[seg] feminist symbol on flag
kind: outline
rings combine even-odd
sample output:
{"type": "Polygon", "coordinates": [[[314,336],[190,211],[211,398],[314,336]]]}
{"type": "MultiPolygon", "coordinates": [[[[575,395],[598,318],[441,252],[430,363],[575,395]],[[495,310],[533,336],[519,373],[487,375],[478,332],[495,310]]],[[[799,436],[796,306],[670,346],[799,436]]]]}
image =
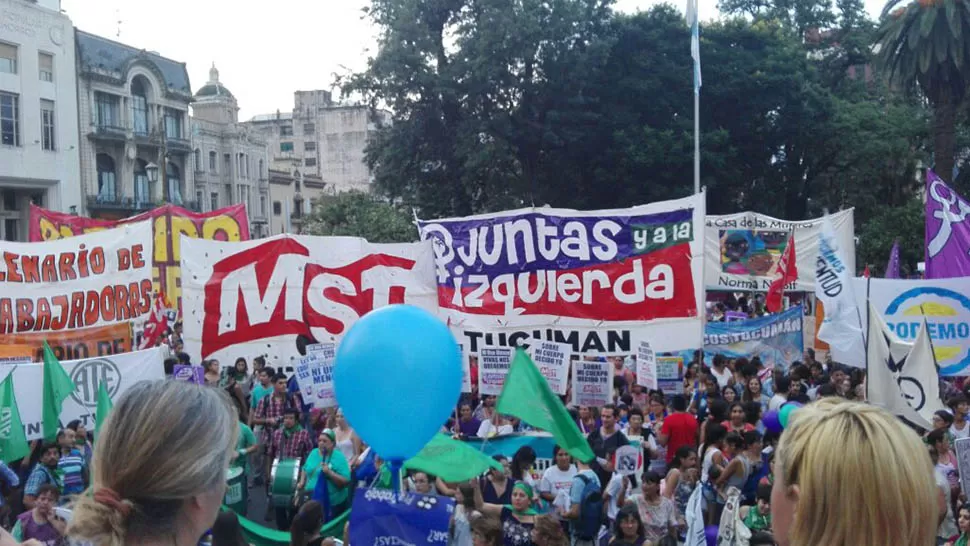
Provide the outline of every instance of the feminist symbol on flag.
{"type": "Polygon", "coordinates": [[[970,204],[959,198],[955,191],[938,178],[934,178],[930,186],[930,196],[941,206],[941,210],[934,211],[933,216],[941,220],[940,229],[929,243],[927,248],[929,256],[933,257],[940,253],[948,243],[951,236],[953,224],[963,222],[970,214],[970,204]],[[943,197],[940,193],[941,188],[945,189],[947,197],[943,197]],[[956,213],[952,209],[954,205],[958,205],[956,213]]]}

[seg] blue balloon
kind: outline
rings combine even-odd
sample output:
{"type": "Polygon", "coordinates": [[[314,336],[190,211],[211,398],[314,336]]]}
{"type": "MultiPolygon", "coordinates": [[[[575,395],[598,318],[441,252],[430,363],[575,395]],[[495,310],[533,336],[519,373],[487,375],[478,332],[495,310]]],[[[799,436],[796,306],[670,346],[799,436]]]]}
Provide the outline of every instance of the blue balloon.
{"type": "Polygon", "coordinates": [[[425,310],[409,305],[391,305],[367,313],[351,327],[338,346],[335,359],[334,384],[336,398],[347,420],[361,438],[384,460],[401,462],[415,455],[431,440],[453,411],[461,392],[462,376],[461,354],[456,340],[444,322],[425,310]]]}

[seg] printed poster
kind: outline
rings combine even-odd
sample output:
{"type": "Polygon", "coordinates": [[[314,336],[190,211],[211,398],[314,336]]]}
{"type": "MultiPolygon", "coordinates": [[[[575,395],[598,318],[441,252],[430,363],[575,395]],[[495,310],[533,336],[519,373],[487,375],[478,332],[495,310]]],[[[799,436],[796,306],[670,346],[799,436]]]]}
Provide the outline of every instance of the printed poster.
{"type": "Polygon", "coordinates": [[[536,341],[531,344],[528,350],[531,357],[553,392],[559,395],[565,395],[567,391],[571,349],[567,344],[544,341],[536,341]]]}
{"type": "Polygon", "coordinates": [[[324,343],[307,346],[307,358],[311,358],[310,371],[313,386],[312,403],[315,407],[320,408],[337,407],[337,403],[334,388],[333,375],[336,347],[336,343],[324,343]]]}
{"type": "Polygon", "coordinates": [[[479,381],[479,395],[500,395],[510,367],[511,361],[514,355],[514,350],[507,347],[482,347],[478,359],[479,371],[478,375],[479,381]]]}
{"type": "Polygon", "coordinates": [[[573,361],[572,376],[572,405],[579,407],[584,406],[601,407],[612,403],[613,397],[613,365],[605,359],[599,359],[595,357],[587,357],[573,361]]]}
{"type": "Polygon", "coordinates": [[[638,384],[650,390],[656,390],[659,388],[658,383],[658,374],[657,363],[655,354],[648,341],[641,341],[638,349],[637,358],[637,366],[636,379],[638,384]]]}
{"type": "Polygon", "coordinates": [[[183,365],[179,364],[173,367],[173,380],[188,382],[201,385],[205,385],[204,368],[201,366],[183,365]]]}

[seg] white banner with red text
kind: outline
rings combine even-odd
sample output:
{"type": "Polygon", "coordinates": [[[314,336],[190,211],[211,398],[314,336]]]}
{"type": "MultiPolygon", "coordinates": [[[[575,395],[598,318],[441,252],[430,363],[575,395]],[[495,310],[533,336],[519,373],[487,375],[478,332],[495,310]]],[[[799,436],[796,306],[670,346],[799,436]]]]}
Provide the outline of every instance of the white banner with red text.
{"type": "Polygon", "coordinates": [[[569,344],[572,355],[629,355],[636,351],[633,340],[648,339],[659,350],[682,350],[698,345],[702,338],[703,294],[703,223],[705,215],[704,194],[695,196],[623,209],[591,211],[545,208],[531,208],[459,218],[418,222],[422,239],[434,243],[436,281],[441,317],[446,318],[474,363],[481,346],[528,345],[530,339],[569,344]]]}
{"type": "Polygon", "coordinates": [[[152,226],[146,221],[65,239],[33,243],[3,242],[0,264],[0,344],[5,335],[35,332],[55,334],[73,330],[129,322],[146,314],[150,308],[152,287],[152,226]]]}
{"type": "Polygon", "coordinates": [[[437,300],[431,243],[373,244],[359,238],[280,235],[272,238],[241,242],[224,242],[183,237],[181,241],[181,263],[183,290],[184,349],[195,362],[214,358],[224,362],[264,355],[268,365],[285,370],[295,367],[309,344],[337,342],[357,319],[373,309],[396,303],[407,303],[437,313],[437,300]]]}

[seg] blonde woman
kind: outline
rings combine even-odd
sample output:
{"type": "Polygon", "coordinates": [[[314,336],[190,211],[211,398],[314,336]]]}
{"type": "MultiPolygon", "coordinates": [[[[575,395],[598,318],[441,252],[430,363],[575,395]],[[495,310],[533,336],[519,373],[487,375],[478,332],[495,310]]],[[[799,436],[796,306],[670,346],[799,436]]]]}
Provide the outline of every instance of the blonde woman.
{"type": "Polygon", "coordinates": [[[779,546],[923,546],[935,544],[939,508],[932,464],[925,448],[917,435],[890,414],[877,407],[830,397],[800,409],[793,416],[781,439],[775,458],[776,474],[771,497],[772,527],[779,546]]]}
{"type": "Polygon", "coordinates": [[[134,384],[119,398],[99,433],[93,460],[93,478],[90,493],[77,498],[68,532],[69,538],[99,546],[128,546],[165,543],[170,546],[196,546],[201,535],[213,526],[226,490],[226,475],[238,432],[235,413],[225,391],[174,381],[145,381],[134,384]]]}

